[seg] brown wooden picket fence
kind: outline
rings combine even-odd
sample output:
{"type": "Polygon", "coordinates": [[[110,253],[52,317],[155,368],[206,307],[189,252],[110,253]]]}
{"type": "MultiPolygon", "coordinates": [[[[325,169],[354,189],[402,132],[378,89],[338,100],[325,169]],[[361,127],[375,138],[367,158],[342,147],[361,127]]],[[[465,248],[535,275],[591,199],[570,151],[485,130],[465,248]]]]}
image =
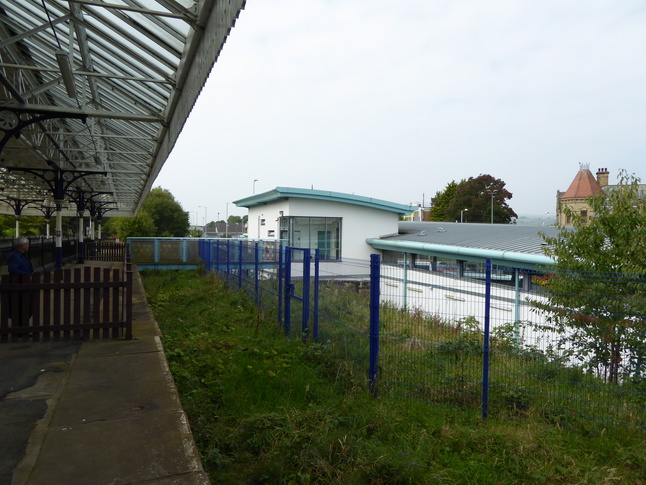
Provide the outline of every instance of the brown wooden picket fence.
{"type": "Polygon", "coordinates": [[[132,272],[129,264],[124,264],[122,269],[94,267],[89,266],[53,271],[34,275],[31,279],[24,275],[4,275],[0,280],[0,343],[29,340],[34,341],[52,341],[82,339],[115,338],[132,339],[132,272]]]}
{"type": "Polygon", "coordinates": [[[85,260],[106,261],[120,261],[124,259],[125,244],[113,241],[93,240],[89,240],[84,243],[84,253],[85,260]]]}

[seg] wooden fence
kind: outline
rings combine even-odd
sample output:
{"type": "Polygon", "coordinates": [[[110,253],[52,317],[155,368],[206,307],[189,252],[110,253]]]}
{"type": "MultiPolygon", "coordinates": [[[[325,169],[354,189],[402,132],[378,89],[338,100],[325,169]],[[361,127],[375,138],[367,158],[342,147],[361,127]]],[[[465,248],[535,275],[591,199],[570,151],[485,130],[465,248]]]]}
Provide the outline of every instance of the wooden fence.
{"type": "Polygon", "coordinates": [[[4,275],[0,280],[0,343],[28,340],[35,341],[52,341],[78,339],[117,338],[132,339],[132,273],[129,262],[120,269],[92,267],[74,268],[37,274],[30,278],[24,275],[4,275]]]}
{"type": "Polygon", "coordinates": [[[86,260],[105,261],[123,261],[125,244],[113,241],[91,240],[84,243],[84,256],[86,260]]]}

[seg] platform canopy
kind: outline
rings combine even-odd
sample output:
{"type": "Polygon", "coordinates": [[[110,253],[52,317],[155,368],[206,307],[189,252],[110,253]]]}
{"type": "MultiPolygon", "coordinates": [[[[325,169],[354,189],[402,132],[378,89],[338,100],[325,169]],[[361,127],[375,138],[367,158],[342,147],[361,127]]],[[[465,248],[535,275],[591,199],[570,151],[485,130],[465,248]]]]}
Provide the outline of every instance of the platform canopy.
{"type": "Polygon", "coordinates": [[[136,214],[173,147],[196,100],[246,0],[0,0],[0,201],[0,213],[13,214],[16,203],[25,207],[23,214],[41,215],[37,207],[54,207],[56,198],[68,214],[76,213],[78,203],[91,203],[114,216],[130,216],[136,214]]]}

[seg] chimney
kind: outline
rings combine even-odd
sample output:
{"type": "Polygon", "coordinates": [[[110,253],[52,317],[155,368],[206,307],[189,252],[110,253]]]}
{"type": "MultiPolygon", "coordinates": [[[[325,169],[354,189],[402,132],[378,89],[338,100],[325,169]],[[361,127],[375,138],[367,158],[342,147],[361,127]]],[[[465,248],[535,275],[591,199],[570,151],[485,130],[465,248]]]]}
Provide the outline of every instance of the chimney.
{"type": "Polygon", "coordinates": [[[597,178],[597,181],[601,187],[607,186],[609,181],[609,173],[607,169],[608,168],[599,168],[596,174],[597,178]]]}

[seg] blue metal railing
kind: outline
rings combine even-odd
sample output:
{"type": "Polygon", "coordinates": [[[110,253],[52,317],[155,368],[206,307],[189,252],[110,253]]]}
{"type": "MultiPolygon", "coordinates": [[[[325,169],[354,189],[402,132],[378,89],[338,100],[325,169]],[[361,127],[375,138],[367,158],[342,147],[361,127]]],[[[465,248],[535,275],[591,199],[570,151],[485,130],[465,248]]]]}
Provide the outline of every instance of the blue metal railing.
{"type": "MultiPolygon", "coordinates": [[[[537,415],[578,417],[646,426],[646,387],[639,362],[646,361],[646,339],[644,301],[644,276],[638,276],[630,283],[637,293],[620,308],[637,308],[637,313],[619,316],[630,337],[619,353],[622,364],[637,363],[612,385],[605,380],[601,363],[592,360],[590,348],[584,354],[576,351],[584,342],[577,342],[566,327],[559,329],[541,312],[549,308],[548,276],[539,276],[535,291],[520,290],[517,280],[513,285],[497,284],[492,277],[496,270],[489,259],[485,265],[484,278],[467,278],[426,269],[383,263],[378,255],[371,256],[370,266],[360,261],[320,262],[318,251],[289,247],[258,241],[232,240],[199,241],[202,266],[208,271],[216,271],[231,285],[243,290],[264,310],[275,313],[286,335],[290,336],[293,322],[300,321],[301,338],[336,342],[336,348],[366,371],[370,391],[374,396],[390,394],[433,403],[454,404],[463,408],[471,408],[484,418],[505,413],[518,416],[534,408],[537,415]]],[[[583,314],[581,309],[567,310],[551,309],[571,313],[573,318],[593,319],[598,317],[583,314]]],[[[611,341],[601,333],[600,345],[611,341]]],[[[574,278],[597,276],[569,275],[574,278]]],[[[624,298],[617,293],[612,299],[624,298]]]]}

